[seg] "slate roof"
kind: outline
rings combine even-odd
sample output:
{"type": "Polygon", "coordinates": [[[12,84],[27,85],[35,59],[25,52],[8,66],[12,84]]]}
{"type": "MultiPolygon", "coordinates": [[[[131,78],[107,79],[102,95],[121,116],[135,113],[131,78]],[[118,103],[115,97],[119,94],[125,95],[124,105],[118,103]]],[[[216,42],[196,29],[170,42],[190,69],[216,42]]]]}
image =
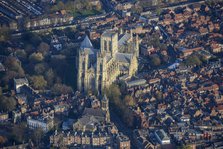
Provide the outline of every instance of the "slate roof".
{"type": "Polygon", "coordinates": [[[87,48],[92,49],[93,47],[93,46],[88,36],[86,35],[84,39],[81,44],[80,48],[82,49],[87,48]]]}
{"type": "Polygon", "coordinates": [[[107,101],[108,99],[106,94],[105,94],[102,100],[103,100],[107,101]]]}
{"type": "Polygon", "coordinates": [[[124,34],[123,34],[119,36],[118,47],[123,46],[124,46],[124,45],[131,37],[132,36],[128,33],[124,34]]]}
{"type": "Polygon", "coordinates": [[[107,37],[111,37],[116,34],[116,32],[112,30],[109,30],[105,31],[102,35],[107,37]]]}
{"type": "Polygon", "coordinates": [[[82,125],[86,125],[90,124],[99,123],[99,121],[93,116],[85,116],[81,118],[77,121],[82,125]]]}
{"type": "Polygon", "coordinates": [[[85,109],[83,113],[83,115],[90,115],[98,117],[105,117],[105,115],[104,111],[103,111],[100,109],[86,108],[85,109]]]}
{"type": "Polygon", "coordinates": [[[28,82],[27,78],[20,78],[18,79],[14,79],[14,81],[16,84],[17,85],[24,84],[28,84],[28,82]]]}
{"type": "Polygon", "coordinates": [[[117,53],[115,56],[116,60],[120,62],[126,63],[130,63],[131,59],[133,56],[133,54],[125,53],[117,53]]]}

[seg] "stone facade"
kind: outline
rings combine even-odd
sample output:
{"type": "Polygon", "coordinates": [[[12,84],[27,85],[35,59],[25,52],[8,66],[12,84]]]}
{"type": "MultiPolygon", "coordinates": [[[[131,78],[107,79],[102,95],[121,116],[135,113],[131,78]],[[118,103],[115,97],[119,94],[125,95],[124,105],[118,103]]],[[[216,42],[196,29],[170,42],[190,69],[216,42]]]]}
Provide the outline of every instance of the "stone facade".
{"type": "Polygon", "coordinates": [[[137,57],[138,59],[139,48],[138,35],[133,38],[132,32],[127,33],[123,34],[119,34],[114,30],[106,30],[101,36],[101,45],[100,50],[94,49],[93,45],[87,36],[86,36],[84,40],[81,44],[78,56],[77,68],[78,72],[77,77],[77,87],[79,91],[83,92],[94,91],[101,92],[115,81],[119,77],[125,75],[131,77],[137,73],[138,67],[138,62],[137,57]]]}

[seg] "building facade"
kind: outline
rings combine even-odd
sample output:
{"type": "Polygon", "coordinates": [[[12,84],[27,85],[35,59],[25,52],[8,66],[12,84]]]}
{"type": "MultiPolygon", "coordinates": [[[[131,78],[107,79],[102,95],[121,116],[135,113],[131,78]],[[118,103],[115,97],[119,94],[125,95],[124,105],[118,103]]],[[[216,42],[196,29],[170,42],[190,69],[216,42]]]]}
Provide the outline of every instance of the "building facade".
{"type": "Polygon", "coordinates": [[[30,129],[35,129],[40,128],[45,132],[47,132],[54,127],[54,120],[51,118],[42,118],[36,119],[28,118],[27,120],[27,124],[30,129]]]}
{"type": "Polygon", "coordinates": [[[122,34],[118,34],[118,32],[114,30],[107,30],[101,35],[100,44],[100,50],[94,49],[94,48],[87,35],[84,40],[81,44],[78,56],[77,69],[78,72],[77,77],[77,87],[80,92],[94,91],[100,92],[113,83],[118,77],[122,76],[131,77],[137,73],[138,67],[138,59],[137,61],[139,51],[138,38],[138,34],[134,38],[132,32],[122,34]]]}

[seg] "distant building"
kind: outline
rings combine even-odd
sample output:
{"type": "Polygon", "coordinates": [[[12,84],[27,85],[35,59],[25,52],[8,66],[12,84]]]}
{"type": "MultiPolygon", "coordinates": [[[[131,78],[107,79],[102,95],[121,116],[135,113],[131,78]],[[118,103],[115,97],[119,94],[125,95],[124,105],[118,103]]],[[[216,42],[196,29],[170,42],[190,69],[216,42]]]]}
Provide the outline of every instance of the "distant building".
{"type": "Polygon", "coordinates": [[[54,126],[54,120],[52,118],[48,117],[34,119],[29,117],[27,120],[27,124],[30,129],[35,129],[40,128],[45,132],[46,132],[53,128],[54,126]]]}
{"type": "Polygon", "coordinates": [[[160,144],[170,144],[170,139],[164,131],[162,128],[161,130],[157,130],[155,131],[155,135],[157,139],[160,144]]]}
{"type": "Polygon", "coordinates": [[[94,49],[94,48],[87,35],[84,40],[81,44],[78,56],[77,71],[78,69],[77,84],[78,90],[82,92],[93,91],[101,91],[110,85],[116,80],[118,76],[122,75],[126,75],[131,76],[135,75],[138,69],[138,61],[137,59],[139,50],[138,41],[138,35],[134,40],[133,37],[132,32],[118,35],[118,33],[114,30],[107,30],[102,34],[101,39],[101,46],[100,50],[94,49]]]}
{"type": "Polygon", "coordinates": [[[109,123],[110,121],[109,103],[109,101],[106,95],[105,95],[101,101],[101,108],[93,109],[95,108],[85,108],[84,113],[83,111],[83,115],[80,119],[79,118],[77,122],[73,124],[73,129],[77,131],[88,131],[92,132],[96,130],[97,129],[97,125],[101,123],[109,123]]]}
{"type": "Polygon", "coordinates": [[[21,121],[21,112],[16,111],[12,111],[12,117],[13,123],[17,123],[17,122],[21,121]]]}
{"type": "Polygon", "coordinates": [[[117,148],[122,149],[130,149],[131,145],[130,147],[130,142],[129,138],[121,133],[119,133],[117,137],[117,148]]]}
{"type": "Polygon", "coordinates": [[[25,85],[28,86],[29,86],[29,82],[28,82],[27,78],[21,78],[17,79],[14,79],[14,88],[16,92],[16,93],[20,93],[20,91],[21,87],[25,85]]]}
{"type": "Polygon", "coordinates": [[[134,80],[126,82],[126,85],[129,89],[131,87],[142,86],[146,85],[147,81],[144,79],[136,79],[138,80],[134,80]]]}
{"type": "Polygon", "coordinates": [[[9,119],[9,117],[8,113],[0,113],[0,122],[3,121],[5,121],[9,119]]]}

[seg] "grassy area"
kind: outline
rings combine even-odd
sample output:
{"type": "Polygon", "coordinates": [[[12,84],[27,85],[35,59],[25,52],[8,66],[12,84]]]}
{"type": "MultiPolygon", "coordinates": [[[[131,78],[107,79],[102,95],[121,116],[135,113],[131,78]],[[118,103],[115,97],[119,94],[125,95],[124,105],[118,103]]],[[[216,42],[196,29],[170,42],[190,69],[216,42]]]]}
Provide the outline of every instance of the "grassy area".
{"type": "Polygon", "coordinates": [[[74,10],[70,13],[75,17],[73,18],[77,17],[81,17],[79,16],[85,17],[93,15],[96,15],[102,13],[101,11],[95,10],[86,10],[78,11],[74,10]]]}

